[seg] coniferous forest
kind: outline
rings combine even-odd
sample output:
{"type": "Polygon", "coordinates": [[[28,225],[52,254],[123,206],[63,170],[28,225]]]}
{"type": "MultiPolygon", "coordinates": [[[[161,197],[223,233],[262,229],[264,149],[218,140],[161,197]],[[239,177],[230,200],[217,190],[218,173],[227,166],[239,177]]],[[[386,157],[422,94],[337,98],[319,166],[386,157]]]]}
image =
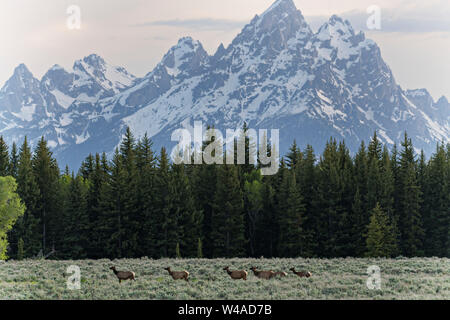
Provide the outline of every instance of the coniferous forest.
{"type": "Polygon", "coordinates": [[[258,165],[173,164],[166,149],[154,150],[148,136],[136,140],[129,129],[110,160],[105,154],[88,155],[77,173],[59,167],[43,137],[33,149],[25,138],[21,146],[14,144],[10,148],[0,138],[0,176],[13,176],[18,184],[17,192],[27,208],[8,235],[8,257],[15,259],[49,256],[53,259],[68,259],[192,257],[214,258],[219,257],[364,257],[427,256],[450,257],[450,145],[438,144],[434,153],[428,160],[423,153],[416,155],[412,143],[405,132],[404,139],[390,150],[380,143],[375,133],[373,139],[362,144],[354,157],[344,143],[330,139],[322,153],[318,154],[309,146],[301,151],[294,141],[288,153],[281,159],[278,174],[271,176],[261,176],[258,165]]]}

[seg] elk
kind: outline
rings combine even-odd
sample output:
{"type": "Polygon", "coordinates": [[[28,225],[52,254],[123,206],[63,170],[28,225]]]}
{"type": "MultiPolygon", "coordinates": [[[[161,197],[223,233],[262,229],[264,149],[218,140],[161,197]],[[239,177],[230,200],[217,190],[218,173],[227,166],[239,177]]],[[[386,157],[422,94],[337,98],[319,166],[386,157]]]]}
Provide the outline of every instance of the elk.
{"type": "Polygon", "coordinates": [[[290,271],[291,271],[298,276],[302,278],[303,277],[304,277],[308,278],[312,276],[311,272],[307,271],[301,271],[299,272],[295,271],[295,268],[291,268],[290,271]]]}
{"type": "Polygon", "coordinates": [[[222,269],[226,271],[227,271],[228,275],[233,279],[237,280],[240,279],[247,280],[247,275],[248,275],[247,271],[243,270],[238,270],[230,271],[228,266],[222,269]]]}
{"type": "Polygon", "coordinates": [[[119,282],[120,284],[122,280],[131,280],[135,281],[135,273],[130,271],[117,271],[115,267],[116,266],[109,267],[111,268],[109,269],[112,270],[119,280],[119,282]]]}
{"type": "Polygon", "coordinates": [[[187,282],[188,282],[189,272],[185,270],[183,271],[171,271],[171,268],[170,267],[164,268],[164,269],[168,271],[168,272],[172,277],[175,280],[183,279],[187,282]]]}
{"type": "Polygon", "coordinates": [[[265,279],[267,280],[273,278],[275,274],[272,270],[268,271],[259,271],[255,270],[258,268],[254,267],[251,267],[250,270],[252,270],[255,276],[261,279],[265,279]]]}
{"type": "Polygon", "coordinates": [[[273,278],[274,277],[278,277],[276,276],[282,277],[286,277],[287,275],[287,273],[285,272],[274,272],[273,278]]]}

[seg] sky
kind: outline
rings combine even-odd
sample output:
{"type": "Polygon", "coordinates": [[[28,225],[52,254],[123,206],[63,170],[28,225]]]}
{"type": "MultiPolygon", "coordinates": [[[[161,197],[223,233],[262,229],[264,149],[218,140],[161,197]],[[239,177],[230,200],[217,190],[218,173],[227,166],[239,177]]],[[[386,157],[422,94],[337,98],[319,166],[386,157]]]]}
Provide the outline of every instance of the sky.
{"type": "MultiPolygon", "coordinates": [[[[143,76],[153,69],[167,51],[183,36],[190,36],[200,41],[209,53],[213,54],[222,42],[226,47],[245,25],[257,14],[261,14],[275,1],[273,0],[99,0],[0,0],[0,88],[6,82],[17,65],[24,62],[38,80],[56,63],[71,71],[74,61],[93,53],[98,54],[111,64],[122,66],[137,76],[143,76]],[[76,29],[76,12],[67,10],[73,5],[80,9],[80,28],[76,29]]],[[[398,83],[405,89],[426,88],[436,100],[443,95],[450,97],[450,0],[293,0],[315,31],[332,15],[336,14],[349,20],[357,31],[362,30],[367,37],[377,42],[381,49],[383,57],[391,68],[398,83]],[[369,30],[366,22],[373,13],[366,10],[374,5],[380,8],[381,30],[369,30]]]]}

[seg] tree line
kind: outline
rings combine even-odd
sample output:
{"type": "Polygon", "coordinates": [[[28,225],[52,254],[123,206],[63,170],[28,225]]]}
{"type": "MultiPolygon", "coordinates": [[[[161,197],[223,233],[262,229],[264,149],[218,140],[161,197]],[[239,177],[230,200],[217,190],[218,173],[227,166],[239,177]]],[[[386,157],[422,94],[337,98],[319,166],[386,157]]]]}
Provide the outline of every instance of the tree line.
{"type": "MultiPolygon", "coordinates": [[[[345,144],[330,138],[322,154],[316,155],[311,145],[301,150],[294,141],[287,155],[280,160],[278,174],[271,176],[261,176],[259,162],[247,161],[245,165],[226,165],[208,164],[196,165],[174,164],[164,147],[156,154],[148,136],[136,140],[129,128],[111,160],[104,154],[88,155],[78,172],[61,171],[43,137],[32,151],[26,137],[19,149],[14,143],[10,149],[0,137],[0,176],[12,176],[17,182],[17,192],[26,208],[8,235],[9,242],[8,255],[14,259],[29,258],[50,253],[54,259],[165,257],[339,257],[450,256],[450,144],[438,143],[435,153],[427,160],[424,154],[416,155],[411,141],[406,132],[399,148],[395,144],[391,151],[379,141],[376,132],[367,146],[364,141],[353,157],[345,144]]],[[[248,153],[250,142],[244,134],[245,144],[248,153]]],[[[203,144],[204,149],[215,139],[211,137],[210,141],[203,144]]]]}

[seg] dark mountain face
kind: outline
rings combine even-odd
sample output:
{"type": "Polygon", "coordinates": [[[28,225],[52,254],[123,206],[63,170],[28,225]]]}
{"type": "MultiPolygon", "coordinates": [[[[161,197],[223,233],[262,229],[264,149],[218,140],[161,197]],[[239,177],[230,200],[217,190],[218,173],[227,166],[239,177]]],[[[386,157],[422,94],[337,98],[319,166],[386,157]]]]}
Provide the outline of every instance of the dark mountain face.
{"type": "Polygon", "coordinates": [[[143,78],[137,79],[121,67],[113,67],[95,54],[75,62],[72,72],[55,65],[39,82],[23,65],[19,66],[0,92],[0,130],[7,141],[21,140],[25,134],[33,141],[45,135],[62,165],[68,164],[77,169],[83,158],[92,152],[112,152],[119,142],[127,125],[139,136],[147,132],[158,149],[164,145],[170,148],[176,144],[170,140],[172,132],[179,128],[192,128],[194,121],[202,121],[204,126],[212,125],[221,130],[241,128],[245,120],[253,129],[280,129],[280,150],[283,155],[295,138],[302,148],[309,143],[319,152],[331,136],[344,140],[354,153],[362,140],[367,140],[377,130],[380,139],[392,147],[406,129],[417,147],[430,154],[438,141],[450,141],[450,106],[445,96],[435,102],[426,90],[403,90],[396,82],[392,72],[382,58],[380,48],[362,33],[356,33],[349,22],[333,15],[315,34],[291,0],[278,0],[262,14],[253,18],[227,47],[220,45],[215,54],[210,56],[199,42],[188,37],[180,39],[167,53],[156,67],[143,78]]]}

